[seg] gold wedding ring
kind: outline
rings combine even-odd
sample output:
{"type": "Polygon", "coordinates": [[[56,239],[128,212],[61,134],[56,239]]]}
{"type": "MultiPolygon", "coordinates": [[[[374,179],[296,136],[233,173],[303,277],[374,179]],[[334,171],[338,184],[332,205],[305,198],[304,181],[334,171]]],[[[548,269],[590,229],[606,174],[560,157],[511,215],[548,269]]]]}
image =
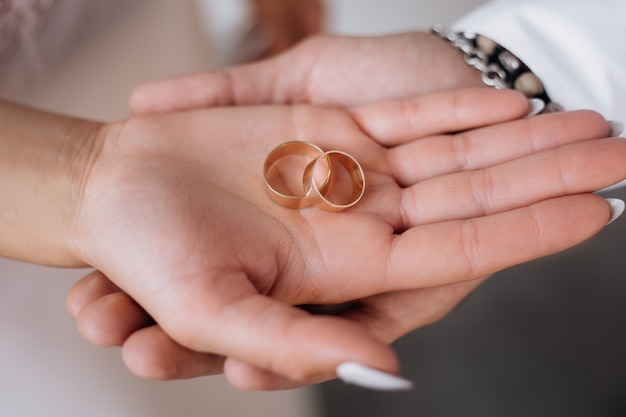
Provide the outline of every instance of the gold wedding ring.
{"type": "MultiPolygon", "coordinates": [[[[315,160],[321,156],[324,152],[320,147],[309,142],[295,141],[291,141],[279,145],[270,152],[265,161],[263,171],[266,189],[273,201],[285,207],[295,209],[308,207],[313,204],[307,197],[307,193],[303,190],[302,194],[292,194],[282,189],[272,175],[272,171],[279,168],[278,166],[280,161],[288,157],[299,156],[308,157],[309,160],[315,160]]],[[[326,175],[326,179],[320,188],[324,191],[327,186],[330,175],[330,170],[326,175]]]]}
{"type": "Polygon", "coordinates": [[[307,199],[320,209],[334,212],[343,210],[353,206],[359,202],[364,195],[365,187],[365,181],[363,169],[355,158],[348,154],[341,151],[333,150],[325,152],[317,158],[310,162],[306,168],[303,177],[303,183],[307,199]],[[334,195],[334,188],[336,188],[339,174],[335,168],[333,162],[341,165],[346,171],[349,176],[351,185],[350,197],[345,202],[333,201],[340,197],[343,192],[339,192],[338,195],[334,195]],[[321,163],[325,164],[324,169],[328,169],[330,173],[330,182],[318,185],[316,181],[316,171],[321,163]]]}
{"type": "Polygon", "coordinates": [[[266,190],[273,201],[284,207],[295,209],[305,208],[314,205],[323,210],[337,212],[353,206],[359,202],[364,195],[365,187],[365,181],[363,169],[355,158],[345,152],[334,150],[325,152],[318,146],[308,142],[296,141],[290,141],[282,144],[273,149],[266,158],[263,169],[266,190]],[[300,183],[284,184],[285,180],[294,179],[291,174],[295,171],[304,173],[294,178],[302,178],[300,183]],[[295,194],[291,191],[295,186],[303,187],[301,192],[295,194]],[[306,164],[302,164],[302,157],[306,160],[306,164]]]}

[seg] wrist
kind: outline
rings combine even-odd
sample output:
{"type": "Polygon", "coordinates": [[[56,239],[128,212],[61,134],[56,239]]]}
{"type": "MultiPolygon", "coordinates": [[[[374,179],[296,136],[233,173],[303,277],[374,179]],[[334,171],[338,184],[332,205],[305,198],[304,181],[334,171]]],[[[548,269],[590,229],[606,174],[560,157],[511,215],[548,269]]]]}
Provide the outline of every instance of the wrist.
{"type": "Polygon", "coordinates": [[[0,102],[0,148],[4,149],[0,156],[0,180],[3,192],[0,198],[0,255],[34,263],[66,267],[85,266],[74,249],[77,214],[80,210],[84,186],[90,167],[99,152],[101,124],[48,113],[12,104],[0,102]]]}
{"type": "Polygon", "coordinates": [[[433,79],[437,80],[436,87],[431,92],[438,90],[452,90],[461,88],[480,87],[486,87],[482,81],[480,72],[468,65],[465,61],[464,55],[459,50],[450,47],[448,43],[435,34],[428,32],[417,32],[416,42],[418,42],[417,49],[422,55],[421,60],[431,64],[424,70],[430,72],[428,79],[433,79]]]}
{"type": "Polygon", "coordinates": [[[60,189],[59,194],[64,196],[66,203],[62,203],[58,208],[59,218],[59,224],[63,226],[56,232],[63,238],[49,243],[59,249],[56,259],[63,260],[63,266],[79,267],[80,266],[89,266],[84,253],[85,240],[84,242],[85,229],[82,220],[83,212],[86,208],[86,194],[93,170],[99,159],[106,140],[107,130],[106,125],[99,123],[73,119],[70,122],[65,134],[64,146],[58,153],[59,162],[57,166],[60,189]]]}

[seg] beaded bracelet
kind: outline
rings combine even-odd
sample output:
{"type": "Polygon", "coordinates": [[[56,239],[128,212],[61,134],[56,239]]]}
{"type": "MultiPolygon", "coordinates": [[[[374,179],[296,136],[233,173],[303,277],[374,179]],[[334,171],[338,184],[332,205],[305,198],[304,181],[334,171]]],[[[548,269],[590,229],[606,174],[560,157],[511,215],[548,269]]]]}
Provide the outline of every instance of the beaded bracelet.
{"type": "Polygon", "coordinates": [[[522,61],[509,51],[494,41],[484,36],[467,32],[454,32],[440,25],[432,27],[432,33],[438,36],[463,53],[465,62],[482,73],[482,79],[485,84],[498,89],[511,88],[523,93],[529,99],[536,98],[544,101],[545,107],[542,113],[550,113],[562,111],[563,107],[552,101],[546,91],[540,79],[522,61]]]}

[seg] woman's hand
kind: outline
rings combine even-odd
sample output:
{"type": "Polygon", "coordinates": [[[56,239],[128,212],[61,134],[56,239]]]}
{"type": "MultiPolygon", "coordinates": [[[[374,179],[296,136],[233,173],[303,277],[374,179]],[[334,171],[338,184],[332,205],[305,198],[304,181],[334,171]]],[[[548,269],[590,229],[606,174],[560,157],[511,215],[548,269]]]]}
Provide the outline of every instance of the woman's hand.
{"type": "Polygon", "coordinates": [[[223,371],[234,386],[251,389],[277,389],[333,378],[337,365],[354,361],[395,375],[399,367],[388,342],[443,315],[486,276],[501,269],[571,247],[598,232],[612,215],[609,204],[591,192],[626,178],[626,143],[620,139],[607,139],[609,124],[592,111],[516,120],[528,111],[527,101],[515,92],[482,89],[436,94],[409,100],[367,105],[347,110],[303,106],[225,108],[137,118],[107,128],[100,154],[92,165],[76,227],[75,249],[86,262],[99,270],[72,291],[68,303],[84,335],[94,343],[123,344],[127,367],[142,376],[156,378],[186,378],[223,371]],[[365,172],[367,188],[363,201],[349,210],[333,214],[313,208],[290,210],[273,203],[264,190],[262,168],[265,157],[276,145],[289,140],[309,141],[327,149],[341,149],[358,158],[365,172]],[[334,305],[353,301],[352,307],[334,316],[309,314],[297,305],[334,305]],[[121,324],[121,311],[129,312],[121,324]]]}

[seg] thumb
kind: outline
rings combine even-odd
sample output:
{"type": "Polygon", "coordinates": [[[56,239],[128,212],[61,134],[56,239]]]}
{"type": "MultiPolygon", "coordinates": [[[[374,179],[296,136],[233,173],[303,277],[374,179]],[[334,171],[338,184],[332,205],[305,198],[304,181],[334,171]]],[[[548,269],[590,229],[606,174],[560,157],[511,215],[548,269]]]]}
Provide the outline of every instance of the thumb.
{"type": "Polygon", "coordinates": [[[268,102],[274,102],[276,83],[279,73],[279,64],[277,59],[266,60],[217,71],[154,81],[139,86],[130,94],[129,105],[131,112],[137,115],[165,113],[217,106],[258,104],[268,102]]]}
{"type": "MultiPolygon", "coordinates": [[[[337,367],[346,363],[358,363],[365,371],[378,372],[381,379],[406,382],[394,376],[398,373],[398,363],[394,352],[385,344],[354,323],[339,317],[313,315],[256,292],[242,272],[226,273],[201,291],[185,289],[186,294],[193,294],[185,300],[178,298],[177,311],[169,314],[170,320],[158,320],[164,329],[179,343],[195,351],[210,352],[233,358],[300,384],[306,384],[336,376],[337,367]],[[242,280],[246,283],[248,290],[242,292],[242,280]]],[[[376,388],[389,389],[384,383],[367,385],[376,388]]],[[[175,299],[177,294],[168,291],[175,299]]],[[[255,388],[247,385],[240,388],[255,388]]]]}

